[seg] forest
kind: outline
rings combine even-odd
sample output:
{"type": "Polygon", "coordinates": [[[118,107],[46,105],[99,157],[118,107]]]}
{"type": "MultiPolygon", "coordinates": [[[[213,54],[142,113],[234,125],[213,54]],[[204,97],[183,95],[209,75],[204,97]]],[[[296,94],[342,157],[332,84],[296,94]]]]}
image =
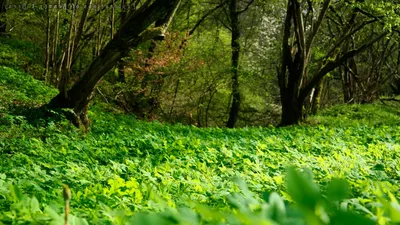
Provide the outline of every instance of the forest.
{"type": "Polygon", "coordinates": [[[400,224],[400,52],[400,0],[0,0],[0,224],[29,224],[72,225],[99,224],[112,225],[197,225],[303,225],[337,225],[400,224]]]}

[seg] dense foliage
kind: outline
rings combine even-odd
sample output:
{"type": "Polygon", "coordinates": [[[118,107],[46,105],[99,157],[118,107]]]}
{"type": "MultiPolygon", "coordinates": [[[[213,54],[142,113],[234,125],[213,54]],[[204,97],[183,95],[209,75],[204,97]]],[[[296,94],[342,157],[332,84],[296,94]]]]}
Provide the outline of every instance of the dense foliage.
{"type": "Polygon", "coordinates": [[[231,224],[310,225],[400,224],[399,156],[400,152],[400,54],[399,38],[400,6],[397,0],[206,0],[28,0],[23,3],[12,0],[0,0],[0,224],[107,224],[135,225],[160,224],[231,224]]]}
{"type": "MultiPolygon", "coordinates": [[[[397,0],[362,1],[334,0],[276,0],[272,1],[256,0],[212,0],[208,1],[192,0],[169,0],[180,5],[167,25],[163,19],[155,17],[139,31],[152,30],[156,26],[167,28],[160,38],[144,41],[137,40],[129,53],[129,47],[104,47],[111,43],[123,43],[127,41],[110,41],[129,31],[122,26],[136,10],[142,11],[155,2],[160,5],[168,1],[146,0],[62,0],[28,0],[23,3],[13,0],[0,0],[2,6],[0,13],[0,36],[9,37],[0,39],[0,64],[19,67],[63,92],[68,90],[70,102],[80,102],[78,93],[93,93],[97,100],[108,103],[110,107],[126,113],[135,114],[139,119],[154,120],[207,127],[226,126],[230,116],[236,127],[275,125],[281,122],[279,117],[290,118],[293,111],[299,112],[293,121],[287,120],[286,124],[297,123],[309,114],[315,114],[319,108],[324,108],[340,103],[371,103],[383,95],[396,95],[400,94],[399,55],[399,23],[400,7],[397,0]],[[291,61],[300,65],[291,67],[300,69],[286,82],[278,82],[285,80],[284,65],[291,61]],[[83,91],[70,88],[84,78],[93,83],[83,91]],[[104,49],[113,49],[119,61],[105,62],[116,57],[100,56],[104,49]],[[83,75],[97,69],[102,70],[95,81],[83,75]],[[285,25],[285,18],[294,22],[298,15],[302,17],[296,23],[285,25]],[[300,96],[289,98],[285,95],[300,92],[300,96]],[[291,57],[284,57],[284,53],[290,51],[291,57]],[[297,100],[292,104],[285,98],[297,100]],[[288,5],[299,5],[292,9],[288,5]],[[97,64],[87,70],[98,59],[97,64]],[[290,19],[294,12],[297,16],[290,19]]],[[[80,110],[60,98],[56,105],[86,114],[85,108],[80,110]]],[[[131,21],[140,23],[146,15],[131,21]]],[[[135,38],[128,35],[125,39],[135,38]]]]}
{"type": "Polygon", "coordinates": [[[390,224],[400,220],[398,206],[395,199],[400,197],[398,187],[400,142],[398,105],[378,103],[366,106],[338,106],[310,119],[308,125],[283,128],[244,128],[232,130],[217,128],[201,129],[193,126],[171,125],[138,121],[134,117],[105,111],[100,103],[89,113],[94,122],[90,131],[83,134],[66,121],[56,122],[48,120],[37,123],[31,123],[24,111],[8,109],[4,99],[11,98],[21,104],[29,105],[33,102],[46,101],[52,91],[26,74],[3,67],[0,74],[0,90],[15,90],[14,95],[2,97],[0,127],[0,149],[2,157],[0,164],[0,221],[6,224],[26,223],[31,224],[60,224],[63,218],[62,184],[68,184],[72,190],[71,215],[70,224],[276,224],[352,224],[356,220],[360,224],[375,224],[363,217],[369,218],[381,224],[390,224]],[[285,176],[288,164],[304,170],[304,176],[292,169],[285,176]],[[312,177],[317,184],[311,183],[312,177]]]}

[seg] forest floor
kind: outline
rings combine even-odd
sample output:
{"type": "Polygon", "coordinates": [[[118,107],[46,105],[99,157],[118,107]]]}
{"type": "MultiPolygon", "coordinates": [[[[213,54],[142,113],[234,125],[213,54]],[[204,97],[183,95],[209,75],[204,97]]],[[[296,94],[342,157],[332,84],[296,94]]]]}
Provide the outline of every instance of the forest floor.
{"type": "MultiPolygon", "coordinates": [[[[33,220],[39,224],[52,220],[57,221],[62,220],[63,205],[62,192],[63,184],[68,184],[72,191],[71,213],[76,224],[87,224],[78,218],[84,218],[92,224],[125,224],[132,212],[160,211],[167,208],[190,207],[207,214],[198,204],[227,211],[231,205],[229,199],[232,193],[243,192],[243,188],[238,179],[242,180],[257,199],[261,199],[263,191],[279,193],[287,201],[293,200],[286,187],[286,168],[291,165],[306,171],[322,188],[334,178],[345,178],[348,182],[351,192],[345,205],[361,212],[377,220],[381,219],[376,202],[382,202],[380,195],[400,197],[398,185],[400,173],[400,106],[390,102],[365,105],[342,105],[323,111],[320,115],[310,118],[305,125],[280,128],[242,128],[236,129],[214,128],[199,128],[192,126],[174,125],[138,121],[132,116],[105,112],[99,104],[92,106],[89,116],[92,121],[91,129],[86,134],[70,125],[68,121],[30,113],[29,107],[36,107],[48,101],[57,92],[24,73],[7,67],[0,67],[0,221],[10,225],[12,220],[30,224],[33,220]]],[[[189,213],[184,213],[189,224],[195,224],[196,217],[189,213]]]]}

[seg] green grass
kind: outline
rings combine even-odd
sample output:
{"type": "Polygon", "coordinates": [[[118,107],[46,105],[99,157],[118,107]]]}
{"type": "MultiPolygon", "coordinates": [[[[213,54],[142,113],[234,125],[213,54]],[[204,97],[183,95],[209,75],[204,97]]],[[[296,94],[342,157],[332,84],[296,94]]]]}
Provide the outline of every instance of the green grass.
{"type": "MultiPolygon", "coordinates": [[[[309,125],[283,128],[201,129],[189,126],[142,122],[131,116],[104,112],[98,104],[91,108],[90,115],[93,125],[88,133],[83,133],[70,125],[68,121],[39,123],[32,123],[16,111],[10,110],[10,105],[34,103],[38,105],[47,101],[57,92],[25,74],[6,67],[0,67],[0,154],[0,221],[6,224],[49,224],[62,219],[62,184],[68,184],[72,191],[71,208],[75,224],[86,224],[80,218],[84,218],[91,224],[124,224],[129,220],[141,221],[138,225],[150,220],[149,224],[198,224],[221,224],[221,217],[232,218],[242,222],[230,224],[263,224],[259,221],[273,221],[275,207],[282,209],[282,200],[274,195],[265,198],[268,203],[262,211],[263,191],[276,192],[288,202],[295,201],[300,209],[300,216],[287,211],[287,218],[300,217],[309,224],[328,224],[322,210],[328,208],[319,193],[309,181],[293,172],[286,178],[286,168],[291,165],[306,171],[321,188],[324,198],[336,190],[345,190],[340,182],[339,188],[330,190],[326,188],[334,178],[345,178],[350,186],[350,193],[340,205],[369,217],[382,224],[389,224],[387,217],[395,220],[400,213],[386,204],[390,195],[399,198],[400,144],[399,107],[378,103],[370,105],[338,106],[323,112],[318,116],[311,118],[309,125]],[[147,217],[136,212],[158,212],[167,209],[172,211],[147,217]],[[237,182],[237,178],[245,182],[253,195],[237,182]],[[200,219],[192,210],[188,211],[187,207],[200,214],[200,219]],[[172,208],[183,208],[177,213],[172,208]],[[172,217],[182,222],[174,223],[172,217]],[[384,210],[394,213],[382,214],[384,210]]],[[[353,218],[330,212],[331,224],[338,218],[353,218]]],[[[335,224],[353,224],[341,221],[335,224]]],[[[293,224],[301,224],[299,220],[293,224]]]]}

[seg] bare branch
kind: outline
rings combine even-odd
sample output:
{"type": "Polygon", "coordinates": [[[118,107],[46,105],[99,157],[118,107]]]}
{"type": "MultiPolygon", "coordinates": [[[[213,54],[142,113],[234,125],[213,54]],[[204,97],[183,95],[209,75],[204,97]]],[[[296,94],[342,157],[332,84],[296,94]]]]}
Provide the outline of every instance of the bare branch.
{"type": "Polygon", "coordinates": [[[339,39],[332,47],[328,52],[326,56],[324,57],[325,59],[329,57],[335,50],[338,46],[340,46],[343,42],[349,38],[354,34],[360,30],[367,25],[373,23],[377,21],[374,18],[373,20],[365,21],[362,23],[357,27],[350,32],[339,39]]]}
{"type": "Polygon", "coordinates": [[[323,4],[323,6],[320,13],[319,14],[317,20],[313,24],[313,28],[307,41],[306,48],[305,50],[307,55],[311,54],[310,53],[311,46],[315,37],[318,32],[319,28],[321,27],[322,21],[324,18],[328,8],[331,0],[325,0],[323,4]]]}
{"type": "Polygon", "coordinates": [[[248,2],[248,3],[244,9],[240,11],[237,12],[238,15],[239,13],[239,15],[248,10],[250,6],[254,3],[254,0],[250,0],[250,2],[248,2]]]}
{"type": "Polygon", "coordinates": [[[200,18],[200,20],[198,20],[194,27],[190,30],[188,35],[191,36],[195,31],[208,16],[209,16],[222,7],[229,1],[227,0],[225,0],[214,8],[209,11],[200,18]]]}
{"type": "Polygon", "coordinates": [[[369,48],[372,45],[386,36],[390,32],[386,31],[375,37],[366,43],[361,46],[357,49],[348,52],[341,57],[337,58],[335,61],[331,61],[321,68],[306,86],[303,90],[300,95],[300,99],[305,99],[305,98],[311,91],[315,86],[325,75],[339,66],[346,60],[355,56],[369,48]]]}

